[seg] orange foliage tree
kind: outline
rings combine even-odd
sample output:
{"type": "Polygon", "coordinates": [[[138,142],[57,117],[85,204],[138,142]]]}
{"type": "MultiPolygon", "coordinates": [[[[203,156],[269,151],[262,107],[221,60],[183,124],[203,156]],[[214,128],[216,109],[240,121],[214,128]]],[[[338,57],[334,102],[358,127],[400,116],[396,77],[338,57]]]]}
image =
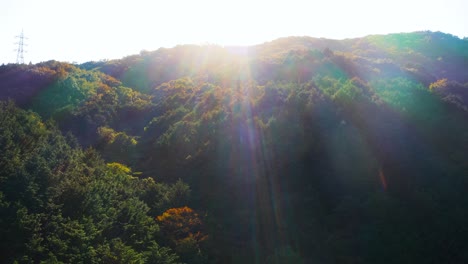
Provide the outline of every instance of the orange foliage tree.
{"type": "Polygon", "coordinates": [[[155,217],[160,226],[160,229],[164,237],[168,238],[170,244],[172,244],[179,253],[186,254],[190,252],[200,251],[200,245],[202,242],[207,240],[207,235],[203,233],[203,224],[198,214],[188,206],[168,209],[162,215],[155,217]]]}

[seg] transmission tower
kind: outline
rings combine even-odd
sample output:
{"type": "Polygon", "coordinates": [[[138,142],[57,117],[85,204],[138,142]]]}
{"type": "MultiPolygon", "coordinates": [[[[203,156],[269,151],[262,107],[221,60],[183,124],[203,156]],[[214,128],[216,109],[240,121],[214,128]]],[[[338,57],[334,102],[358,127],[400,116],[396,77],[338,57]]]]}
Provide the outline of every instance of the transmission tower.
{"type": "Polygon", "coordinates": [[[24,64],[24,46],[26,45],[24,42],[25,39],[27,39],[24,35],[23,29],[20,35],[16,36],[17,40],[18,39],[20,40],[14,44],[18,44],[18,48],[14,51],[17,51],[17,55],[16,62],[18,64],[24,64]]]}

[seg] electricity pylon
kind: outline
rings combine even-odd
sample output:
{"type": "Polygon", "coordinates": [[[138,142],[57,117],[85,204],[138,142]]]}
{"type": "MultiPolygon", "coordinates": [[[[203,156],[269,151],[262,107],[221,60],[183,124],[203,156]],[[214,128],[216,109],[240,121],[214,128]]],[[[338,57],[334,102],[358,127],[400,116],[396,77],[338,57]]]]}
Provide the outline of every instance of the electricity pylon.
{"type": "Polygon", "coordinates": [[[20,40],[14,44],[18,44],[18,48],[14,51],[17,51],[17,55],[16,62],[18,64],[24,64],[24,47],[25,45],[24,40],[27,39],[24,35],[23,29],[21,33],[21,34],[15,37],[20,40]]]}

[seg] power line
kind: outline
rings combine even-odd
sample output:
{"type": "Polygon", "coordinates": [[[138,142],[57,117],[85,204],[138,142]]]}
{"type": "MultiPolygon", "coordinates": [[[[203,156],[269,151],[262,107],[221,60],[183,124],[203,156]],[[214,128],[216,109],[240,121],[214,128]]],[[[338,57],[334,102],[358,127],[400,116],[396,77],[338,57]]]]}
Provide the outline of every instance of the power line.
{"type": "Polygon", "coordinates": [[[14,44],[18,44],[18,48],[14,50],[17,51],[17,55],[16,62],[18,64],[24,64],[24,52],[27,52],[24,50],[24,46],[27,46],[24,42],[25,39],[29,39],[25,37],[24,34],[23,30],[22,30],[20,35],[14,37],[20,40],[14,44]]]}

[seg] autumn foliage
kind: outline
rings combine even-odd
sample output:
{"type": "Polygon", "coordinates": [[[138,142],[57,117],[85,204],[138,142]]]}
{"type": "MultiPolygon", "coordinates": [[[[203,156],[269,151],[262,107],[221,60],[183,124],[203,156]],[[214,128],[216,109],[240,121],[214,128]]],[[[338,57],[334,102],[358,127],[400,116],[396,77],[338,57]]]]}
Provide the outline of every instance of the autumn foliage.
{"type": "Polygon", "coordinates": [[[199,243],[206,240],[208,236],[203,233],[203,227],[202,222],[198,214],[193,210],[186,206],[185,207],[175,208],[171,208],[166,211],[161,215],[156,217],[159,224],[162,232],[176,245],[188,240],[188,239],[193,240],[199,243]]]}
{"type": "Polygon", "coordinates": [[[175,248],[175,250],[183,259],[200,261],[203,257],[201,253],[202,244],[207,240],[208,236],[203,231],[203,224],[198,214],[192,209],[186,206],[184,207],[167,209],[162,215],[156,217],[157,222],[159,223],[162,235],[168,240],[167,242],[171,247],[175,248]]]}

